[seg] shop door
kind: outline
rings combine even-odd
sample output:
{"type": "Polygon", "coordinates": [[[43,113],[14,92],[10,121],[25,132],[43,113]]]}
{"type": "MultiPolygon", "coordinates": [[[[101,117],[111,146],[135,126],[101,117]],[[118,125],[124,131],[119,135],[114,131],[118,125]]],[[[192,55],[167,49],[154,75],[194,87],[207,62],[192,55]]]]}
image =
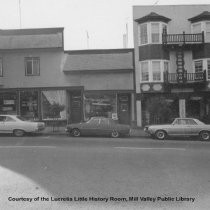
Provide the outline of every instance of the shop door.
{"type": "Polygon", "coordinates": [[[130,124],[130,116],[131,118],[130,113],[131,113],[130,108],[130,94],[119,94],[118,97],[118,115],[119,123],[122,124],[130,124]]]}
{"type": "Polygon", "coordinates": [[[82,121],[82,101],[81,92],[78,92],[74,93],[70,93],[70,122],[73,123],[77,123],[82,121]]]}

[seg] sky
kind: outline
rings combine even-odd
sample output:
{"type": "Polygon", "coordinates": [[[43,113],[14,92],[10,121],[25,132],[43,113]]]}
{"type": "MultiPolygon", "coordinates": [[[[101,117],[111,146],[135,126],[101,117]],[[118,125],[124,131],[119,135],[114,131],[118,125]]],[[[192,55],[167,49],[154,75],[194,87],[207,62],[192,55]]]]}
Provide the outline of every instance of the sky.
{"type": "Polygon", "coordinates": [[[71,50],[96,49],[108,49],[123,48],[123,36],[126,32],[126,23],[128,27],[128,47],[133,48],[133,31],[132,10],[132,6],[137,5],[166,5],[189,4],[210,4],[209,0],[132,0],[0,0],[1,7],[0,18],[0,29],[38,28],[64,27],[64,50],[71,50]]]}

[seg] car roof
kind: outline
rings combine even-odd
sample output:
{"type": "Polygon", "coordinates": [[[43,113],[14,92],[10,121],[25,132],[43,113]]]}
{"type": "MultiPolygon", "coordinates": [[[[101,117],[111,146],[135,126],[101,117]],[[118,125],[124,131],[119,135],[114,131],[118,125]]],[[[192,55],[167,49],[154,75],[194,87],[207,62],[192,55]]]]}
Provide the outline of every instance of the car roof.
{"type": "Polygon", "coordinates": [[[199,119],[191,118],[175,118],[174,120],[178,119],[182,119],[187,120],[188,119],[197,120],[199,119]]]}
{"type": "Polygon", "coordinates": [[[15,117],[19,115],[14,115],[4,114],[0,114],[0,116],[11,116],[15,117]]]}

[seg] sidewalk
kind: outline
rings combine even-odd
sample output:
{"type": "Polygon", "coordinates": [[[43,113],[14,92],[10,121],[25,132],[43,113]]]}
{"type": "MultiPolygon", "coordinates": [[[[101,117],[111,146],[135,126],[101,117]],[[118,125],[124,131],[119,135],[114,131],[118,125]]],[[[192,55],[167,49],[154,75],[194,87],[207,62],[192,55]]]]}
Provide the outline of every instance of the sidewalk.
{"type": "MultiPolygon", "coordinates": [[[[67,133],[65,131],[65,127],[46,127],[44,131],[43,132],[44,135],[67,135],[67,133]]],[[[132,128],[131,131],[130,136],[133,137],[147,137],[148,135],[144,132],[143,128],[132,128]]]]}

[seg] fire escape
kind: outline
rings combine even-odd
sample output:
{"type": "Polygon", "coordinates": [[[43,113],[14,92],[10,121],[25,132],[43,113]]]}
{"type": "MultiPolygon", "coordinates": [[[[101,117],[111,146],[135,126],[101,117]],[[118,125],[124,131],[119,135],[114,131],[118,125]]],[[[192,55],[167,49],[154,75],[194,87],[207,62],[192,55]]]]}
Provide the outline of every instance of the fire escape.
{"type": "Polygon", "coordinates": [[[164,83],[170,86],[182,86],[198,84],[203,84],[206,80],[206,73],[205,71],[201,72],[189,73],[188,72],[185,68],[184,55],[184,51],[187,50],[192,50],[197,47],[202,47],[204,43],[204,33],[190,34],[185,34],[185,31],[181,34],[169,34],[168,35],[166,31],[163,31],[162,37],[162,41],[163,45],[166,49],[170,51],[172,50],[176,52],[176,73],[172,73],[166,72],[164,74],[164,83]]]}

